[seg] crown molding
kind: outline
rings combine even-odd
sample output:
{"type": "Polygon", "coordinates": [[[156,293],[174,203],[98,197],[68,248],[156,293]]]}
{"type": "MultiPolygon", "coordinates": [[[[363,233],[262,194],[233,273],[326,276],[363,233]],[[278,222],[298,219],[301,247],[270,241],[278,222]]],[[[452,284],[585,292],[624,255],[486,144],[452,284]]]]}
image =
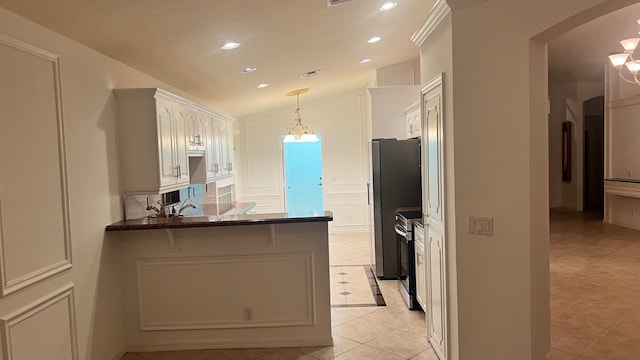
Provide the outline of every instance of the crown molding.
{"type": "Polygon", "coordinates": [[[458,9],[473,5],[487,0],[446,0],[449,5],[451,9],[458,9]]]}
{"type": "Polygon", "coordinates": [[[425,20],[418,30],[411,36],[411,40],[418,46],[421,46],[428,37],[437,27],[440,23],[451,10],[447,4],[446,0],[437,0],[433,7],[430,11],[425,20]]]}

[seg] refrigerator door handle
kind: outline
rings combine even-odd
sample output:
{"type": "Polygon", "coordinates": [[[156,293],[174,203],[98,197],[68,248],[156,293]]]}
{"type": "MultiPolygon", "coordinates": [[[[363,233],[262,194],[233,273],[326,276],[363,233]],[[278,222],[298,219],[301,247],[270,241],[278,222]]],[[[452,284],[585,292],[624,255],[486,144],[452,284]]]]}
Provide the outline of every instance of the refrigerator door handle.
{"type": "Polygon", "coordinates": [[[366,187],[367,185],[367,204],[370,205],[370,197],[369,195],[370,183],[367,182],[366,187]]]}

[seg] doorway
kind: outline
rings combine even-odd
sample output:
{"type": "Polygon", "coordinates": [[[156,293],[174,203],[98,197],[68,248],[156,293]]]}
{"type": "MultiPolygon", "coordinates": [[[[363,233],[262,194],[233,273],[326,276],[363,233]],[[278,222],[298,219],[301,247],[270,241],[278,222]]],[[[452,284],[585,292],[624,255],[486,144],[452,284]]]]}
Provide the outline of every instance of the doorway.
{"type": "Polygon", "coordinates": [[[584,167],[583,210],[603,213],[604,187],[603,178],[604,180],[604,96],[598,96],[585,101],[583,105],[584,121],[584,167]]]}
{"type": "Polygon", "coordinates": [[[290,214],[303,213],[316,213],[324,211],[322,167],[322,148],[320,135],[317,135],[317,141],[285,141],[283,136],[283,155],[286,211],[290,214]]]}

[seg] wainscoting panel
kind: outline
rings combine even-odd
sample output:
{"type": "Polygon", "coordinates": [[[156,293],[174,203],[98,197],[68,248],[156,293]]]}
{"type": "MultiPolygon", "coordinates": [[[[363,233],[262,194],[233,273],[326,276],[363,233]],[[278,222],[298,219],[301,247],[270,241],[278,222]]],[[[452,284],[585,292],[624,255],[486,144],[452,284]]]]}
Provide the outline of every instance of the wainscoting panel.
{"type": "Polygon", "coordinates": [[[71,254],[62,104],[61,97],[59,56],[0,34],[0,98],[3,120],[0,124],[0,158],[0,267],[1,279],[0,294],[3,296],[42,280],[71,267],[71,254]]]}
{"type": "Polygon", "coordinates": [[[331,232],[364,232],[368,231],[368,206],[366,197],[367,193],[353,192],[332,192],[327,194],[327,201],[326,208],[334,213],[334,221],[329,223],[331,232]]]}
{"type": "Polygon", "coordinates": [[[73,291],[73,285],[71,284],[15,312],[0,318],[2,334],[2,348],[4,360],[32,360],[36,359],[59,360],[78,360],[77,336],[75,321],[75,309],[73,291]]]}
{"type": "Polygon", "coordinates": [[[314,325],[316,309],[314,289],[314,257],[312,253],[293,254],[169,259],[141,259],[137,261],[137,270],[139,295],[140,330],[163,330],[282,327],[301,325],[314,325]],[[234,296],[224,296],[231,292],[234,296]]]}
{"type": "Polygon", "coordinates": [[[260,214],[271,213],[278,213],[284,211],[284,200],[278,195],[248,195],[246,196],[242,196],[239,201],[246,202],[256,202],[256,213],[262,213],[260,214]]]}

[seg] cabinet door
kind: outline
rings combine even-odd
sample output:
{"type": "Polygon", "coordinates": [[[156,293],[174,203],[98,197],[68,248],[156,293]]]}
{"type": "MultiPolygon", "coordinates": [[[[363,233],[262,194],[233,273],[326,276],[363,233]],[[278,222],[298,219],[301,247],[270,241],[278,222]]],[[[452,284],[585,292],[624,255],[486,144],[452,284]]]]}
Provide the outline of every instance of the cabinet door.
{"type": "Polygon", "coordinates": [[[187,114],[183,108],[182,111],[185,117],[187,133],[187,138],[189,150],[195,150],[196,142],[196,118],[194,113],[187,114]]]}
{"type": "Polygon", "coordinates": [[[446,304],[445,281],[445,271],[444,267],[445,263],[443,243],[444,239],[443,235],[435,229],[429,229],[427,243],[429,281],[428,294],[430,308],[428,314],[428,326],[427,330],[429,340],[435,352],[439,355],[441,359],[446,359],[445,351],[446,331],[446,304]]]}
{"type": "Polygon", "coordinates": [[[159,97],[156,101],[157,125],[158,132],[159,176],[160,187],[170,186],[176,184],[178,173],[178,169],[175,162],[174,151],[173,108],[172,102],[159,97]]]}
{"type": "Polygon", "coordinates": [[[227,121],[227,169],[229,174],[234,173],[234,153],[235,149],[234,138],[233,123],[227,121]]]}
{"type": "Polygon", "coordinates": [[[177,175],[176,184],[189,184],[188,151],[187,124],[190,116],[193,112],[187,110],[183,107],[176,105],[173,106],[179,108],[179,109],[174,116],[174,122],[173,126],[174,132],[174,146],[173,151],[175,158],[175,163],[177,167],[177,175]]]}
{"type": "Polygon", "coordinates": [[[205,138],[204,129],[205,122],[207,116],[203,113],[199,111],[196,111],[195,114],[196,115],[194,129],[194,144],[193,148],[199,152],[203,152],[205,149],[205,145],[204,136],[205,138]]]}
{"type": "Polygon", "coordinates": [[[216,143],[216,126],[213,118],[207,116],[203,123],[203,128],[205,148],[206,176],[207,183],[214,179],[217,175],[217,162],[216,158],[217,154],[216,143]]]}
{"type": "Polygon", "coordinates": [[[426,310],[426,276],[424,236],[423,228],[414,227],[415,237],[415,268],[416,274],[415,278],[416,282],[416,297],[421,307],[426,310]]]}
{"type": "Polygon", "coordinates": [[[228,168],[228,153],[227,122],[223,120],[218,120],[218,125],[217,127],[218,131],[217,135],[218,143],[218,149],[219,171],[220,169],[219,175],[226,175],[229,173],[228,168]]]}

